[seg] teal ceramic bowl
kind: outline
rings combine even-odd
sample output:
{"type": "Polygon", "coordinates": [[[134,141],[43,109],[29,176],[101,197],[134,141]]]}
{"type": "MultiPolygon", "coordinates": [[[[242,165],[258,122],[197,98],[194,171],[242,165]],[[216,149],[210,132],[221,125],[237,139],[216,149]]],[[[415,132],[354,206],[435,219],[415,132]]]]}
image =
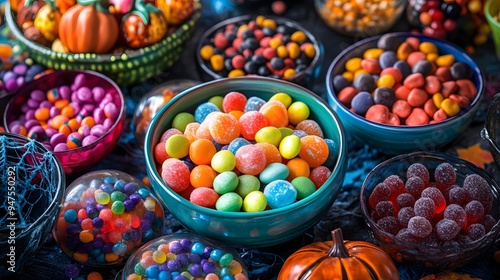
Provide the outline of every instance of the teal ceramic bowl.
{"type": "Polygon", "coordinates": [[[126,50],[120,53],[108,54],[98,54],[84,53],[72,54],[56,52],[47,47],[41,45],[26,38],[21,30],[15,22],[15,17],[8,2],[7,2],[5,14],[6,21],[12,33],[22,47],[26,49],[32,59],[48,68],[56,70],[90,70],[100,72],[109,77],[121,86],[125,86],[137,83],[142,82],[160,73],[166,69],[172,67],[174,63],[178,60],[192,36],[196,28],[196,26],[201,16],[201,1],[195,0],[195,8],[190,18],[173,32],[157,43],[150,46],[134,50],[126,50]]]}
{"type": "Polygon", "coordinates": [[[367,120],[362,116],[354,113],[339,101],[333,85],[333,79],[336,75],[341,74],[345,71],[344,65],[350,58],[361,57],[366,50],[377,46],[377,41],[382,36],[375,36],[360,41],[350,46],[338,55],[330,65],[326,76],[327,96],[328,102],[341,119],[347,132],[360,141],[386,154],[394,155],[416,151],[430,151],[435,150],[449,143],[459,136],[468,126],[472,121],[480,106],[480,101],[485,92],[483,75],[482,71],[474,60],[460,48],[448,42],[412,33],[391,33],[401,38],[416,37],[422,42],[431,42],[435,44],[441,54],[453,54],[456,61],[465,62],[473,68],[473,81],[477,89],[477,93],[470,106],[456,115],[438,123],[418,126],[398,126],[382,124],[367,120]]]}
{"type": "Polygon", "coordinates": [[[204,83],[186,90],[176,96],[159,110],[151,122],[145,138],[145,152],[147,172],[152,186],[158,197],[172,214],[185,227],[205,237],[225,242],[230,245],[245,247],[265,247],[281,243],[298,237],[322,219],[333,203],[341,189],[346,171],[347,161],[346,142],[344,130],[342,124],[337,116],[322,99],[312,92],[291,82],[262,77],[240,77],[222,79],[204,83]],[[309,106],[311,113],[309,118],[317,121],[322,128],[326,137],[338,143],[338,156],[331,175],[322,187],[309,196],[290,205],[278,209],[266,210],[257,213],[241,212],[223,212],[193,204],[171,189],[162,179],[153,155],[153,149],[164,131],[171,127],[172,119],[179,113],[187,111],[193,112],[198,105],[207,101],[214,96],[222,95],[232,91],[238,91],[248,96],[256,96],[266,100],[276,93],[283,92],[287,93],[296,101],[302,101],[309,106]]]}

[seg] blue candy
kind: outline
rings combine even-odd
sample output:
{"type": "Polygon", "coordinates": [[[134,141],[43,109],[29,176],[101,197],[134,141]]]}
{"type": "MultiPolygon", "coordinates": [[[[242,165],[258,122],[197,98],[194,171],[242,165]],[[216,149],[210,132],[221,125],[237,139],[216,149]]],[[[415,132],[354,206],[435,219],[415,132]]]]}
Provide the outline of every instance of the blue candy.
{"type": "Polygon", "coordinates": [[[297,191],[293,185],[289,182],[285,180],[276,180],[266,185],[263,192],[269,206],[274,209],[281,208],[287,206],[295,202],[297,197],[297,191]]]}
{"type": "Polygon", "coordinates": [[[235,139],[228,145],[227,151],[228,150],[234,154],[234,156],[240,147],[251,144],[249,141],[243,138],[240,137],[235,139]]]}
{"type": "Polygon", "coordinates": [[[266,101],[258,97],[251,96],[253,97],[248,98],[244,110],[244,112],[253,111],[259,111],[262,106],[266,103],[266,101]]]}
{"type": "Polygon", "coordinates": [[[374,101],[370,93],[365,91],[362,91],[355,95],[351,102],[351,106],[355,113],[360,115],[364,115],[367,111],[374,103],[374,101]]]}
{"type": "Polygon", "coordinates": [[[201,123],[205,120],[206,116],[213,112],[220,112],[219,108],[213,103],[209,102],[207,102],[198,106],[195,110],[194,115],[196,122],[201,123]]]}

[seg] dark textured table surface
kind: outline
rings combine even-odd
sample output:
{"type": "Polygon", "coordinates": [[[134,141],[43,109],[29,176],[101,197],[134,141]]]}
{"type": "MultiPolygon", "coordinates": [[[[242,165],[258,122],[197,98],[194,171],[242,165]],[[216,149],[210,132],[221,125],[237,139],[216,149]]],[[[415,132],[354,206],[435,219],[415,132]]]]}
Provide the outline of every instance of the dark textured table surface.
{"type": "MultiPolygon", "coordinates": [[[[330,231],[336,228],[341,228],[345,239],[372,241],[362,217],[359,202],[359,191],[364,178],[373,167],[388,157],[353,139],[348,135],[349,151],[348,170],[341,193],[328,213],[317,225],[310,229],[302,236],[286,243],[263,249],[249,249],[237,248],[248,268],[251,279],[275,279],[283,263],[290,254],[301,247],[312,242],[331,239],[330,231]]],[[[195,47],[203,32],[212,25],[227,18],[244,14],[258,14],[271,15],[271,1],[259,1],[263,4],[241,5],[234,5],[230,1],[204,0],[202,18],[191,41],[173,68],[139,85],[123,88],[127,104],[127,126],[116,148],[100,164],[88,171],[112,168],[126,172],[140,179],[146,176],[143,152],[139,149],[133,133],[132,118],[134,109],[141,97],[156,86],[164,82],[176,79],[188,79],[206,81],[206,77],[201,75],[195,61],[195,47]]],[[[328,66],[343,49],[361,39],[342,36],[335,33],[324,24],[315,11],[312,0],[295,1],[287,1],[287,11],[283,16],[298,22],[304,27],[312,32],[323,44],[324,56],[318,76],[312,84],[308,85],[309,89],[325,98],[325,77],[328,66]]],[[[480,137],[480,131],[483,127],[484,117],[490,100],[495,93],[500,91],[500,63],[494,53],[493,43],[490,42],[479,48],[474,57],[485,72],[487,91],[483,105],[474,122],[463,135],[439,151],[457,156],[457,149],[466,149],[478,143],[483,150],[488,150],[488,143],[480,137]]],[[[47,240],[45,245],[32,260],[27,263],[23,271],[15,275],[5,275],[5,267],[0,266],[0,279],[67,279],[64,275],[63,268],[72,261],[62,253],[53,240],[47,240]]],[[[500,264],[494,261],[493,252],[500,249],[499,243],[477,261],[457,269],[454,271],[482,279],[500,279],[500,264]]],[[[402,279],[413,280],[439,271],[417,269],[410,264],[397,264],[402,279]]],[[[186,231],[170,214],[166,217],[167,225],[165,234],[186,231]]],[[[411,29],[403,16],[391,31],[408,31],[411,29]]],[[[494,163],[490,163],[484,168],[500,182],[500,173],[494,163]]],[[[113,279],[121,268],[96,270],[102,273],[105,278],[113,279]]],[[[68,184],[82,174],[74,174],[67,177],[68,184]]],[[[82,276],[93,269],[82,266],[82,276]]]]}

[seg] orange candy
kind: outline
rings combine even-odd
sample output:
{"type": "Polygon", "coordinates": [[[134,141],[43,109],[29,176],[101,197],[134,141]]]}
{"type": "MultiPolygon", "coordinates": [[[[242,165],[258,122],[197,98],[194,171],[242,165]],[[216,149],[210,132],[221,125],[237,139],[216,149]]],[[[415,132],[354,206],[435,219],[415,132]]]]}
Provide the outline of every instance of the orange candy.
{"type": "Polygon", "coordinates": [[[305,132],[309,135],[315,135],[324,138],[324,135],[320,125],[315,121],[311,119],[307,119],[298,123],[295,128],[297,130],[301,130],[305,132]]]}
{"type": "Polygon", "coordinates": [[[210,140],[204,139],[197,139],[190,145],[189,152],[189,156],[191,160],[194,164],[199,165],[210,165],[213,157],[217,151],[215,145],[210,140]]]}
{"type": "Polygon", "coordinates": [[[51,120],[51,125],[54,129],[58,130],[63,124],[69,120],[70,119],[65,116],[61,115],[56,115],[58,116],[54,116],[51,120]]]}
{"type": "Polygon", "coordinates": [[[273,126],[278,128],[287,126],[289,121],[288,118],[288,114],[287,109],[283,103],[277,100],[270,100],[261,107],[259,111],[261,113],[266,117],[269,126],[273,126]]]}
{"type": "Polygon", "coordinates": [[[83,125],[87,125],[91,128],[95,125],[95,121],[93,117],[89,116],[88,116],[84,118],[83,118],[81,122],[82,127],[83,125]]]}
{"type": "Polygon", "coordinates": [[[69,105],[65,106],[65,107],[61,109],[61,115],[63,115],[69,118],[71,118],[75,116],[75,110],[72,106],[69,105]]]}
{"type": "Polygon", "coordinates": [[[294,158],[289,160],[286,164],[290,172],[288,177],[287,178],[288,182],[300,176],[309,177],[310,172],[310,168],[309,165],[304,159],[300,158],[294,158]]]}
{"type": "Polygon", "coordinates": [[[101,280],[103,279],[101,274],[98,272],[92,271],[94,272],[90,272],[87,276],[87,280],[101,280]]]}
{"type": "Polygon", "coordinates": [[[217,173],[211,166],[207,165],[196,165],[192,170],[190,176],[190,181],[191,185],[195,188],[201,187],[205,187],[212,188],[213,186],[213,182],[215,178],[217,175],[217,173]]]}
{"type": "Polygon", "coordinates": [[[45,121],[49,120],[50,116],[50,113],[48,108],[42,107],[44,108],[40,108],[35,111],[35,115],[34,115],[36,120],[41,121],[45,121]]]}
{"type": "Polygon", "coordinates": [[[262,149],[265,155],[266,159],[266,166],[272,163],[280,163],[282,162],[282,158],[280,153],[278,149],[275,145],[269,143],[263,142],[259,142],[261,143],[256,143],[255,145],[262,149]]]}
{"type": "Polygon", "coordinates": [[[216,114],[211,120],[209,124],[209,130],[211,135],[216,142],[222,144],[228,144],[235,139],[240,136],[240,129],[238,120],[232,115],[228,114],[216,114]]]}
{"type": "Polygon", "coordinates": [[[196,122],[188,123],[184,131],[184,136],[188,139],[190,143],[193,143],[198,138],[196,135],[196,133],[198,129],[200,126],[200,124],[196,122]]]}
{"type": "Polygon", "coordinates": [[[299,154],[300,158],[304,160],[308,163],[310,167],[317,167],[321,165],[325,162],[328,157],[329,150],[327,144],[324,139],[318,136],[314,135],[308,135],[301,138],[301,148],[299,154]]]}

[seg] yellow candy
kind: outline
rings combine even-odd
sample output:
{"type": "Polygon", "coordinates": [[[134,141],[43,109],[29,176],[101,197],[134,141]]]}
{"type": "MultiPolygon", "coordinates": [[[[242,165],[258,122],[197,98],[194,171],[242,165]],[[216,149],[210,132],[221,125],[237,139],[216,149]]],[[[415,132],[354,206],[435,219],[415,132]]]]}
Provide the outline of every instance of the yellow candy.
{"type": "Polygon", "coordinates": [[[460,111],[460,106],[452,100],[448,98],[445,98],[441,103],[441,107],[445,112],[447,116],[451,117],[457,115],[460,111]]]}
{"type": "Polygon", "coordinates": [[[283,43],[281,39],[279,38],[273,38],[269,40],[269,46],[276,49],[280,46],[284,44],[283,43]]]}
{"type": "Polygon", "coordinates": [[[354,76],[355,75],[351,72],[346,72],[342,73],[342,76],[349,82],[353,82],[354,76]]]}
{"type": "Polygon", "coordinates": [[[316,54],[316,50],[313,44],[309,43],[304,43],[302,46],[304,54],[309,58],[313,58],[316,54]]]}
{"type": "Polygon", "coordinates": [[[220,173],[227,171],[230,171],[234,169],[236,165],[236,161],[235,157],[233,153],[227,150],[222,150],[218,152],[212,157],[211,163],[211,167],[216,171],[220,173]]]}
{"type": "Polygon", "coordinates": [[[436,62],[436,61],[439,56],[437,53],[429,53],[428,55],[427,53],[426,59],[430,62],[436,62]]]}
{"type": "Polygon", "coordinates": [[[419,50],[424,53],[427,54],[434,53],[438,53],[438,49],[436,45],[430,42],[422,42],[419,46],[419,50]]]}
{"type": "Polygon", "coordinates": [[[167,255],[162,251],[155,251],[152,256],[153,260],[157,263],[160,264],[164,263],[167,259],[167,255]]]}
{"type": "Polygon", "coordinates": [[[240,69],[235,69],[231,70],[228,74],[228,76],[229,78],[234,77],[244,76],[245,74],[244,70],[240,69]]]}
{"type": "Polygon", "coordinates": [[[432,99],[435,106],[439,109],[441,108],[441,103],[443,102],[444,98],[444,96],[440,93],[436,93],[432,95],[432,99]]]}
{"type": "Polygon", "coordinates": [[[354,73],[354,77],[355,79],[358,75],[362,74],[366,74],[370,75],[370,74],[367,70],[363,69],[359,69],[355,72],[354,73]]]}
{"type": "Polygon", "coordinates": [[[94,240],[94,236],[92,232],[93,231],[88,230],[84,230],[79,233],[79,238],[82,243],[88,243],[94,240]]]}
{"type": "Polygon", "coordinates": [[[451,54],[448,54],[440,56],[436,59],[436,65],[439,67],[451,67],[455,61],[455,59],[453,55],[451,54]]]}
{"type": "Polygon", "coordinates": [[[294,131],[294,130],[288,127],[280,127],[279,129],[282,135],[282,137],[287,137],[285,136],[292,135],[294,131]]]}
{"type": "Polygon", "coordinates": [[[200,56],[206,61],[210,60],[210,59],[214,54],[214,50],[212,46],[210,45],[204,45],[200,50],[200,56]]]}
{"type": "Polygon", "coordinates": [[[277,25],[275,21],[271,19],[264,19],[262,22],[262,27],[267,27],[272,29],[276,29],[277,25]]]}
{"type": "Polygon", "coordinates": [[[277,93],[273,95],[269,100],[275,100],[279,101],[284,104],[285,107],[287,108],[291,105],[292,101],[292,100],[291,96],[285,93],[277,93]]]}
{"type": "Polygon", "coordinates": [[[369,49],[364,52],[363,57],[366,59],[378,59],[381,54],[382,54],[384,50],[379,48],[371,48],[373,49],[369,49]]]}
{"type": "Polygon", "coordinates": [[[288,107],[288,114],[289,122],[294,125],[295,125],[304,120],[308,118],[310,113],[309,107],[304,103],[299,101],[297,101],[293,103],[288,107]]]}
{"type": "Polygon", "coordinates": [[[224,68],[224,60],[223,56],[219,54],[216,54],[210,57],[210,63],[214,71],[222,71],[224,68]]]}
{"type": "Polygon", "coordinates": [[[212,97],[207,101],[214,104],[218,107],[220,111],[223,111],[222,102],[223,104],[223,96],[216,96],[212,97]]]}
{"type": "Polygon", "coordinates": [[[301,147],[301,142],[300,138],[296,135],[290,135],[283,138],[279,145],[279,150],[282,157],[286,159],[290,159],[294,158],[299,154],[301,147]]]}
{"type": "Polygon", "coordinates": [[[291,42],[287,44],[286,49],[288,50],[288,54],[289,58],[294,59],[298,58],[299,57],[301,52],[300,47],[297,43],[293,42],[291,42]]]}
{"type": "Polygon", "coordinates": [[[294,42],[301,43],[306,41],[307,39],[307,37],[303,31],[295,31],[290,37],[290,39],[294,42]]]}
{"type": "Polygon", "coordinates": [[[349,59],[345,64],[345,66],[346,70],[353,73],[360,69],[361,69],[361,63],[362,59],[358,57],[356,57],[349,59]]]}
{"type": "Polygon", "coordinates": [[[295,69],[291,68],[290,68],[286,70],[285,71],[283,75],[283,78],[288,79],[289,79],[294,76],[296,75],[296,73],[295,69]]]}
{"type": "Polygon", "coordinates": [[[177,135],[173,135],[168,138],[165,145],[165,149],[168,155],[172,158],[182,158],[188,155],[189,154],[189,150],[190,144],[189,140],[186,136],[178,134],[177,135]]]}
{"type": "Polygon", "coordinates": [[[395,80],[393,76],[391,75],[383,75],[378,79],[377,84],[378,87],[387,87],[391,88],[394,86],[395,82],[395,80]]]}
{"type": "Polygon", "coordinates": [[[276,49],[277,56],[281,58],[285,58],[289,56],[288,51],[284,45],[279,45],[276,49]]]}
{"type": "Polygon", "coordinates": [[[258,143],[262,143],[262,142],[271,144],[277,147],[278,147],[282,139],[282,135],[280,130],[275,127],[269,126],[261,129],[255,134],[255,141],[258,143]]]}

